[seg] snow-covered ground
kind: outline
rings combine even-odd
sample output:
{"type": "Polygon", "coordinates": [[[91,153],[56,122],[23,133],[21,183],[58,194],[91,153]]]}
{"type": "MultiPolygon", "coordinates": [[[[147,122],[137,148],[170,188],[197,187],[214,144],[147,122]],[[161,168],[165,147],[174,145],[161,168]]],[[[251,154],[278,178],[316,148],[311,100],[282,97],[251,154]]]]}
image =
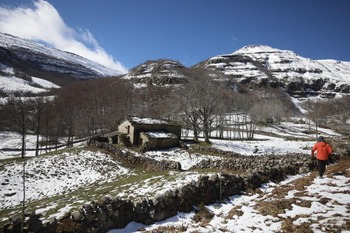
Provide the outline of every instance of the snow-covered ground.
{"type": "MultiPolygon", "coordinates": [[[[19,158],[21,155],[22,138],[21,134],[13,132],[5,131],[0,131],[0,160],[11,158],[19,158]],[[13,150],[8,150],[10,149],[15,149],[13,150]]],[[[25,144],[27,149],[25,153],[26,158],[27,157],[31,157],[35,156],[36,140],[36,135],[32,135],[28,134],[25,139],[25,144]]],[[[44,153],[42,150],[39,154],[44,153]]]]}
{"type": "Polygon", "coordinates": [[[214,160],[218,160],[222,158],[216,156],[204,155],[196,153],[189,153],[188,151],[175,148],[171,149],[162,151],[149,151],[142,155],[156,160],[170,160],[175,161],[180,163],[183,170],[187,170],[191,168],[193,166],[199,163],[203,160],[207,160],[209,159],[214,160]]]}
{"type": "MultiPolygon", "coordinates": [[[[285,154],[289,152],[300,153],[309,153],[310,149],[314,142],[314,135],[303,133],[308,130],[309,125],[305,124],[298,124],[287,122],[282,122],[280,125],[271,127],[259,127],[258,130],[263,133],[256,133],[254,137],[257,140],[220,140],[212,139],[213,147],[223,150],[227,150],[245,155],[259,155],[268,153],[271,154],[285,154]],[[268,137],[266,134],[273,135],[268,137]]],[[[168,159],[177,161],[181,163],[183,168],[186,169],[204,159],[208,159],[208,156],[195,155],[190,157],[189,153],[185,151],[176,149],[171,150],[146,152],[146,155],[155,159],[168,159]]],[[[21,135],[13,132],[0,132],[0,160],[13,157],[17,157],[20,155],[20,151],[16,152],[2,150],[5,148],[21,149],[21,135]]],[[[320,128],[319,130],[326,139],[332,140],[333,137],[341,136],[333,131],[328,129],[320,128]]],[[[34,150],[36,137],[33,135],[27,135],[26,140],[26,147],[34,150]]],[[[26,156],[30,157],[36,155],[33,150],[26,151],[26,156]]]]}
{"type": "MultiPolygon", "coordinates": [[[[109,156],[99,152],[82,151],[78,152],[66,152],[61,154],[50,156],[42,156],[36,157],[25,162],[26,182],[26,201],[31,201],[71,192],[83,187],[103,180],[103,182],[110,182],[118,177],[127,174],[129,175],[133,172],[123,167],[109,156]]],[[[6,164],[0,171],[1,183],[0,196],[4,197],[0,199],[0,209],[7,209],[19,205],[23,198],[22,178],[23,170],[23,162],[14,161],[6,164]]]]}

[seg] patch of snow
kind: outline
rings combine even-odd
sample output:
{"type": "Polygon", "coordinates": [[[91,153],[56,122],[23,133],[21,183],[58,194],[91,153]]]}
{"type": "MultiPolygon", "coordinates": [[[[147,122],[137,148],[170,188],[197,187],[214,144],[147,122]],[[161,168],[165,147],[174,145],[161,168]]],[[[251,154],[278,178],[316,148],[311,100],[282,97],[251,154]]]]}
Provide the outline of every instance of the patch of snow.
{"type": "Polygon", "coordinates": [[[145,134],[151,138],[160,139],[164,139],[171,138],[175,137],[175,135],[171,133],[165,132],[144,132],[144,134],[145,134]]]}
{"type": "Polygon", "coordinates": [[[33,87],[30,82],[13,76],[10,77],[0,76],[0,88],[3,92],[10,93],[20,91],[20,92],[24,92],[39,93],[47,91],[46,89],[37,87],[33,87]]]}
{"type": "Polygon", "coordinates": [[[37,84],[46,89],[59,88],[61,87],[49,81],[42,79],[34,77],[32,77],[32,82],[37,84]]]}
{"type": "Polygon", "coordinates": [[[221,158],[217,156],[204,155],[195,153],[189,153],[188,151],[175,148],[172,149],[160,151],[148,151],[143,155],[146,156],[146,157],[161,161],[162,160],[168,160],[175,161],[180,163],[183,170],[187,170],[191,168],[193,166],[204,160],[220,160],[221,158]]]}

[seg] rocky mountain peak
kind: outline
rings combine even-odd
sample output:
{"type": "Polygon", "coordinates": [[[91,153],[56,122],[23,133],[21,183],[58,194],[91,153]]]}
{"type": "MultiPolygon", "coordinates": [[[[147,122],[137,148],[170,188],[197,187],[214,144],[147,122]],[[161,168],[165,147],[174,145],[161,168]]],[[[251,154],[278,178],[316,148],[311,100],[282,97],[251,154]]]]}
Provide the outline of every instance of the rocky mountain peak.
{"type": "Polygon", "coordinates": [[[135,84],[143,86],[155,85],[159,85],[161,86],[171,84],[178,84],[186,82],[187,78],[186,74],[188,69],[180,63],[176,61],[164,59],[160,59],[158,60],[150,60],[135,67],[130,70],[130,72],[122,77],[124,79],[128,79],[134,82],[135,84]]]}
{"type": "Polygon", "coordinates": [[[201,66],[207,69],[217,70],[241,83],[251,86],[262,86],[266,85],[277,86],[285,88],[286,92],[295,97],[304,97],[312,95],[319,95],[327,97],[335,96],[338,93],[350,93],[350,62],[344,62],[332,60],[314,60],[302,57],[292,51],[276,49],[269,46],[261,45],[248,45],[230,54],[218,55],[196,65],[201,66]]]}
{"type": "Polygon", "coordinates": [[[252,53],[265,53],[274,52],[278,49],[275,49],[267,45],[247,45],[236,51],[232,53],[237,54],[238,54],[245,53],[243,54],[252,53]]]}

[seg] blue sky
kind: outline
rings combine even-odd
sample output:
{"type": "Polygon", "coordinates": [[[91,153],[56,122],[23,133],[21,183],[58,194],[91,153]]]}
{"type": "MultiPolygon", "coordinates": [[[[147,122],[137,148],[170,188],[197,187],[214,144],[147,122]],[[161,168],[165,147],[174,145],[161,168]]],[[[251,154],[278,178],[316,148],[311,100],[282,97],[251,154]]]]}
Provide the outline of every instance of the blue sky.
{"type": "MultiPolygon", "coordinates": [[[[60,49],[71,48],[72,40],[67,47],[57,38],[68,34],[88,50],[95,52],[104,57],[97,60],[109,59],[126,69],[139,65],[147,60],[165,58],[178,61],[187,66],[193,65],[216,55],[231,53],[246,45],[257,44],[267,45],[280,49],[291,50],[304,57],[315,59],[333,59],[345,61],[350,61],[350,1],[346,0],[214,0],[93,0],[86,1],[76,0],[65,1],[61,0],[36,1],[24,0],[0,0],[0,31],[15,34],[24,37],[46,27],[42,41],[51,34],[56,34],[51,29],[57,27],[61,35],[54,38],[49,38],[47,43],[53,46],[60,44],[60,49]],[[42,11],[45,17],[38,21],[38,26],[26,25],[27,19],[20,20],[29,8],[35,12],[42,11]],[[18,22],[26,26],[25,30],[16,30],[12,28],[19,28],[18,22]],[[13,22],[15,22],[10,30],[5,27],[13,22]],[[23,15],[13,13],[20,8],[23,15]],[[50,19],[51,15],[57,19],[51,24],[50,19]],[[18,20],[8,20],[9,17],[18,17],[18,20]],[[28,31],[24,36],[23,31],[28,31]]],[[[30,39],[41,38],[30,35],[30,39]]],[[[33,13],[30,17],[40,17],[33,13]]]]}

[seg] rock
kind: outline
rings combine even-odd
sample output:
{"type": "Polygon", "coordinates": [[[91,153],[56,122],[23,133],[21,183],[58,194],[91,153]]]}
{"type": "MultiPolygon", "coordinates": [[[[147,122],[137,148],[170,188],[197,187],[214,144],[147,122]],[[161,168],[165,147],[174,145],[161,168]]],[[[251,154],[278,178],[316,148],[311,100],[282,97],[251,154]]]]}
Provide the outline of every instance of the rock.
{"type": "Polygon", "coordinates": [[[76,222],[79,222],[83,220],[84,216],[83,212],[78,210],[79,211],[73,211],[71,215],[73,220],[76,222]]]}
{"type": "Polygon", "coordinates": [[[56,232],[56,227],[57,229],[58,222],[56,218],[50,218],[44,225],[44,232],[56,232]]]}

